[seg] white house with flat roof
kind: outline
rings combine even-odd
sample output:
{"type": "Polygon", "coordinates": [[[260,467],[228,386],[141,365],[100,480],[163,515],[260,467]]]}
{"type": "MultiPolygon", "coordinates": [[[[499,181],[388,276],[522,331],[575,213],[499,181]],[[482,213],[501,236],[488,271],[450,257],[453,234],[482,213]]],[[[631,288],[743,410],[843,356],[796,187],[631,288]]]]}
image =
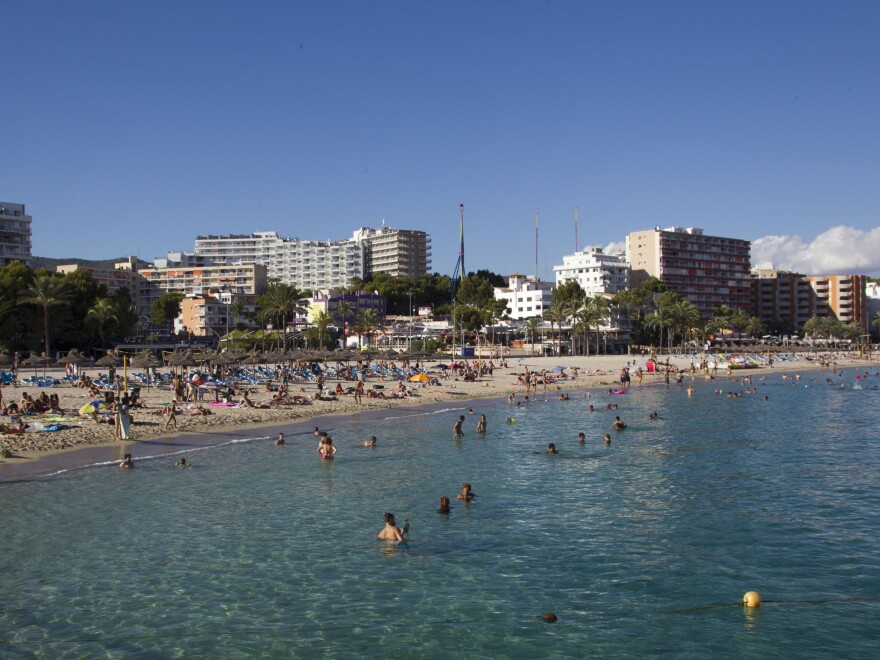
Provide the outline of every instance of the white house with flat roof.
{"type": "Polygon", "coordinates": [[[513,274],[508,276],[509,283],[507,287],[496,287],[493,292],[496,300],[506,301],[509,318],[516,320],[521,320],[536,316],[542,318],[544,311],[551,305],[553,294],[553,284],[548,282],[528,278],[521,274],[513,274]]]}
{"type": "Polygon", "coordinates": [[[557,286],[572,280],[577,281],[588,295],[593,296],[600,294],[614,294],[626,289],[629,284],[630,266],[623,255],[612,255],[603,253],[602,249],[598,247],[592,247],[572,254],[563,256],[563,264],[554,266],[557,286]]]}

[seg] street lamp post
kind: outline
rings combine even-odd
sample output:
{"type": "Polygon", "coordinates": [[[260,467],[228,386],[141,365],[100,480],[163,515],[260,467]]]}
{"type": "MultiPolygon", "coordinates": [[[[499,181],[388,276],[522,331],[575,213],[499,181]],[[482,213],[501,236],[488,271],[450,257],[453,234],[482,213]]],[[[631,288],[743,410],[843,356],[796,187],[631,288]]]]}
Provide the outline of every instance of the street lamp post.
{"type": "Polygon", "coordinates": [[[409,327],[408,348],[408,352],[411,352],[412,331],[413,317],[413,307],[412,300],[413,294],[412,289],[409,293],[409,327]]]}

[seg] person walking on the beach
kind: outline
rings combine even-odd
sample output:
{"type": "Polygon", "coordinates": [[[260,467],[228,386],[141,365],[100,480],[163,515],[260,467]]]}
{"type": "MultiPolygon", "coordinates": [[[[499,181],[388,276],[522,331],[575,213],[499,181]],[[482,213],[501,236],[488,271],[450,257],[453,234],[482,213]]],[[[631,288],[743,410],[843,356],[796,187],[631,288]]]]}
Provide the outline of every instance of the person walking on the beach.
{"type": "Polygon", "coordinates": [[[355,388],[354,397],[356,403],[361,404],[362,402],[362,397],[364,393],[364,385],[362,381],[358,380],[355,388]]]}
{"type": "Polygon", "coordinates": [[[176,400],[173,400],[168,408],[168,416],[164,425],[163,430],[167,430],[172,421],[175,429],[178,429],[176,414],[176,400]]]}

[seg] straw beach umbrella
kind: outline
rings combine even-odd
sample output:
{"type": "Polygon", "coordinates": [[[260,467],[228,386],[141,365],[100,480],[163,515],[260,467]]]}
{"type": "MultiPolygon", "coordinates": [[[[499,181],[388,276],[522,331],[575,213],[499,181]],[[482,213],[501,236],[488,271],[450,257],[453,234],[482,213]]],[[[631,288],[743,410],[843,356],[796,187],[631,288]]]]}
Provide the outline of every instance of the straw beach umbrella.
{"type": "Polygon", "coordinates": [[[113,352],[108,352],[106,355],[98,359],[95,363],[96,366],[101,367],[120,366],[122,363],[122,359],[117,353],[113,352]]]}
{"type": "Polygon", "coordinates": [[[75,349],[71,349],[66,356],[61,357],[58,361],[58,364],[63,365],[79,365],[88,361],[88,358],[82,355],[75,349]]]}

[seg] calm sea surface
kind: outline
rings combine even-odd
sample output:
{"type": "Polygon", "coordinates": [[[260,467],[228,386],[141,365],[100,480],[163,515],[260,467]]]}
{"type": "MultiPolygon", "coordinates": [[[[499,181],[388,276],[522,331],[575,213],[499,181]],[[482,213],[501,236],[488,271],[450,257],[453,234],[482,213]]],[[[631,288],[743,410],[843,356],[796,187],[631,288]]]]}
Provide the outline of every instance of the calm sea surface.
{"type": "Polygon", "coordinates": [[[505,400],[468,403],[433,411],[383,411],[382,416],[337,422],[330,433],[340,450],[334,462],[319,462],[312,435],[290,434],[285,448],[264,437],[186,453],[191,469],[174,468],[175,455],[143,458],[151,449],[135,446],[136,470],[96,466],[33,482],[0,484],[0,657],[120,657],[381,656],[546,658],[551,657],[878,657],[880,650],[880,396],[880,377],[870,376],[858,390],[852,369],[827,384],[828,372],[806,374],[796,387],[774,374],[751,395],[733,399],[713,394],[713,388],[743,389],[725,381],[697,381],[693,399],[677,385],[636,388],[628,395],[593,394],[512,407],[505,400]],[[397,547],[375,540],[386,510],[412,522],[411,542],[397,547]],[[435,513],[440,495],[454,496],[466,480],[479,497],[470,505],[454,502],[450,516],[435,513]],[[488,433],[475,435],[477,416],[467,416],[464,438],[453,441],[450,426],[470,406],[488,418],[488,433]],[[601,441],[616,413],[630,425],[606,448],[601,441]],[[751,612],[736,604],[753,588],[768,602],[751,612]],[[375,449],[358,446],[371,433],[380,439],[375,449]],[[550,441],[563,451],[555,457],[542,453],[550,441]],[[539,620],[546,611],[559,616],[553,625],[539,620]],[[620,411],[601,410],[612,400],[620,411]],[[663,419],[645,419],[655,409],[663,419]]]}

